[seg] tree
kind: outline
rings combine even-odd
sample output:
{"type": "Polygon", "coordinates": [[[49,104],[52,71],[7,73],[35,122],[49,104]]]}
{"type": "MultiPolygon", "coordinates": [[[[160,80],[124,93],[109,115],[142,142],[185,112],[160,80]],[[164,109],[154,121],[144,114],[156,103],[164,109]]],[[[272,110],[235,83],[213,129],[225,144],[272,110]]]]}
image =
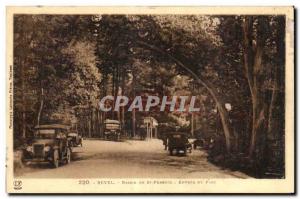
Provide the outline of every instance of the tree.
{"type": "MultiPolygon", "coordinates": [[[[279,165],[269,161],[274,155],[270,155],[271,151],[279,150],[271,147],[276,143],[281,143],[283,137],[278,137],[274,141],[274,134],[283,134],[277,132],[283,132],[285,127],[278,125],[276,129],[271,127],[274,123],[274,118],[279,125],[279,120],[283,121],[284,116],[279,116],[279,107],[284,107],[283,87],[285,51],[284,50],[284,33],[285,21],[283,16],[231,16],[229,17],[221,17],[221,22],[218,31],[222,40],[223,62],[227,65],[239,87],[235,88],[233,95],[239,94],[244,97],[234,104],[239,104],[237,110],[232,114],[233,119],[241,122],[241,118],[246,118],[243,122],[244,128],[236,124],[234,126],[245,133],[240,134],[239,142],[243,144],[242,152],[258,165],[257,171],[263,173],[266,168],[272,165],[279,165]],[[272,110],[276,110],[276,120],[274,114],[272,110]],[[247,117],[236,117],[242,114],[247,117]]],[[[283,158],[277,156],[275,159],[282,163],[283,158]]],[[[276,144],[279,149],[284,147],[280,144],[276,144]]]]}
{"type": "MultiPolygon", "coordinates": [[[[93,49],[89,51],[88,40],[83,44],[88,47],[83,49],[87,52],[77,51],[71,51],[67,52],[69,47],[73,45],[75,40],[86,38],[86,32],[80,32],[89,24],[85,23],[87,16],[32,15],[15,15],[14,48],[14,88],[15,94],[14,103],[14,107],[16,111],[14,122],[16,132],[21,128],[23,137],[27,137],[26,129],[30,129],[37,124],[52,121],[69,122],[73,116],[72,106],[79,105],[75,103],[82,102],[75,99],[87,97],[95,104],[97,97],[93,89],[98,88],[97,83],[99,80],[99,72],[93,68],[93,59],[94,53],[93,49]],[[74,87],[80,89],[80,87],[90,88],[87,93],[80,93],[78,89],[75,97],[74,87]],[[82,77],[71,82],[70,79],[74,80],[72,74],[82,77]],[[72,72],[81,71],[81,76],[72,72]],[[18,113],[22,113],[22,118],[20,121],[18,113]],[[92,53],[86,56],[88,52],[92,53]],[[70,32],[70,29],[75,30],[70,32]],[[82,83],[86,85],[79,85],[82,83]],[[85,59],[82,59],[83,55],[85,59]]],[[[79,47],[78,43],[74,48],[79,47]]]]}

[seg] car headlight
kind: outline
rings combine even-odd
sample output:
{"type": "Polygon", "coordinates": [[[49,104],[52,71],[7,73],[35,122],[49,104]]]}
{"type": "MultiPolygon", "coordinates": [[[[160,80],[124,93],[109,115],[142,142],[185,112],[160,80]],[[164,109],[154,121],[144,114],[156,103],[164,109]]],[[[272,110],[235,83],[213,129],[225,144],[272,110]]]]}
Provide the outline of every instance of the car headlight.
{"type": "Polygon", "coordinates": [[[26,149],[26,151],[31,152],[33,151],[33,147],[31,146],[27,146],[26,149]]]}
{"type": "Polygon", "coordinates": [[[46,152],[50,151],[50,146],[45,146],[44,151],[46,152]]]}

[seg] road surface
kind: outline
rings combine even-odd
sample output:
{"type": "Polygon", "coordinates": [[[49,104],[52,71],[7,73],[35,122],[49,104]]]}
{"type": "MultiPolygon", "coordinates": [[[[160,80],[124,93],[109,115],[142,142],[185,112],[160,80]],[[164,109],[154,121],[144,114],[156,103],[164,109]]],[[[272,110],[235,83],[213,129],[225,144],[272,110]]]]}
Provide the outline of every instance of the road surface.
{"type": "Polygon", "coordinates": [[[171,156],[165,151],[161,140],[154,139],[146,141],[131,141],[118,142],[98,140],[83,140],[83,147],[77,147],[73,149],[73,161],[69,164],[55,169],[45,163],[41,164],[29,163],[19,172],[18,177],[31,178],[248,178],[248,176],[240,172],[235,172],[228,170],[222,169],[208,162],[204,151],[194,150],[186,156],[171,156]]]}

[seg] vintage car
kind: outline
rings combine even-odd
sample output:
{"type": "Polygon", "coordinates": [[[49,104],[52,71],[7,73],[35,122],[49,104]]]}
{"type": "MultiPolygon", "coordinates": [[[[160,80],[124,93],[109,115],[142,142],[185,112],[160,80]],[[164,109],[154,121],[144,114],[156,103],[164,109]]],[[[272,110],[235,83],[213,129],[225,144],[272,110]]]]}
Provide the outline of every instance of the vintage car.
{"type": "Polygon", "coordinates": [[[168,148],[170,155],[173,155],[173,153],[175,150],[177,155],[180,154],[186,155],[187,151],[188,150],[191,154],[192,146],[188,139],[188,135],[187,133],[175,132],[173,133],[168,134],[167,138],[167,142],[168,148]]]}
{"type": "Polygon", "coordinates": [[[196,138],[193,142],[193,149],[202,148],[204,148],[206,141],[205,143],[205,139],[200,138],[196,138]]]}
{"type": "Polygon", "coordinates": [[[34,128],[34,136],[31,143],[30,142],[26,148],[23,152],[25,161],[38,161],[49,162],[55,168],[59,167],[62,162],[67,164],[71,162],[71,158],[72,152],[67,136],[67,134],[70,128],[68,126],[60,124],[50,124],[48,125],[39,125],[34,128]]]}
{"type": "Polygon", "coordinates": [[[216,135],[215,133],[211,132],[202,132],[200,133],[198,132],[195,137],[196,137],[196,138],[193,143],[193,147],[194,149],[198,149],[198,148],[200,149],[209,150],[209,149],[213,143],[215,139],[216,135]]]}
{"type": "Polygon", "coordinates": [[[121,128],[120,121],[116,120],[106,119],[104,122],[104,138],[107,140],[111,140],[118,141],[120,138],[121,132],[121,128]]]}
{"type": "Polygon", "coordinates": [[[73,131],[69,132],[67,136],[69,140],[70,145],[73,147],[80,146],[82,147],[83,143],[82,145],[82,140],[83,140],[81,135],[78,135],[80,134],[76,131],[73,131]]]}

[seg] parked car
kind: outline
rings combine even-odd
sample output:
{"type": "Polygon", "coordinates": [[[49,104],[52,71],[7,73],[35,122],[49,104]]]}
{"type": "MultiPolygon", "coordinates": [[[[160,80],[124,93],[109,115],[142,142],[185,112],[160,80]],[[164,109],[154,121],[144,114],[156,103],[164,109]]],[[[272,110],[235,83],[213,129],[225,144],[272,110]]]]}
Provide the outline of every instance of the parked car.
{"type": "Polygon", "coordinates": [[[197,149],[199,146],[199,148],[203,148],[205,144],[205,139],[199,138],[197,138],[197,139],[193,141],[193,149],[197,149]]]}
{"type": "Polygon", "coordinates": [[[31,143],[25,148],[23,152],[25,161],[29,161],[48,162],[55,168],[59,167],[60,164],[65,163],[67,164],[71,162],[71,158],[72,152],[71,147],[68,140],[67,135],[70,128],[69,126],[60,124],[49,124],[45,125],[39,125],[34,128],[34,136],[31,143]]]}
{"type": "Polygon", "coordinates": [[[173,155],[173,152],[176,151],[176,154],[180,154],[181,153],[184,155],[186,155],[187,151],[188,150],[191,154],[192,146],[188,139],[188,134],[184,133],[176,132],[173,133],[169,134],[167,138],[168,139],[167,144],[168,142],[168,148],[170,155],[173,155]]]}
{"type": "Polygon", "coordinates": [[[202,132],[198,131],[195,136],[196,138],[193,143],[193,148],[195,149],[199,149],[197,148],[207,150],[212,146],[210,146],[213,142],[215,138],[215,133],[211,132],[202,132]]]}
{"type": "Polygon", "coordinates": [[[69,142],[72,147],[81,146],[81,147],[83,146],[82,141],[83,139],[81,135],[79,135],[79,133],[75,131],[70,131],[72,132],[69,132],[67,136],[69,140],[69,142]]]}
{"type": "Polygon", "coordinates": [[[120,139],[121,132],[121,128],[120,121],[116,120],[114,120],[106,119],[104,122],[104,138],[108,140],[112,140],[117,141],[120,139]]]}

